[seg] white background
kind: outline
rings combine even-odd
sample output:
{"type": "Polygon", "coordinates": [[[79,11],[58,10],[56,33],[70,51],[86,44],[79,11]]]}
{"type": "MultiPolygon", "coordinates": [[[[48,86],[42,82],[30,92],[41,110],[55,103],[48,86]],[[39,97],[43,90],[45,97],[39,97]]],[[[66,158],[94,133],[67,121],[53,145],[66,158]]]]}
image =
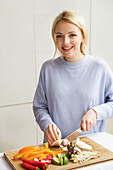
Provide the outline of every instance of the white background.
{"type": "MultiPolygon", "coordinates": [[[[25,145],[38,144],[42,143],[43,134],[40,129],[36,123],[33,115],[32,106],[33,98],[36,87],[41,66],[44,61],[53,57],[54,51],[54,45],[52,41],[51,34],[51,29],[52,23],[55,17],[63,10],[73,10],[79,13],[83,16],[86,21],[88,28],[89,32],[89,36],[88,53],[96,56],[104,58],[108,63],[113,71],[113,32],[112,34],[113,26],[113,0],[45,0],[0,0],[0,152],[15,149],[21,147],[25,145]]],[[[113,134],[113,119],[106,121],[107,127],[107,132],[113,134]]]]}

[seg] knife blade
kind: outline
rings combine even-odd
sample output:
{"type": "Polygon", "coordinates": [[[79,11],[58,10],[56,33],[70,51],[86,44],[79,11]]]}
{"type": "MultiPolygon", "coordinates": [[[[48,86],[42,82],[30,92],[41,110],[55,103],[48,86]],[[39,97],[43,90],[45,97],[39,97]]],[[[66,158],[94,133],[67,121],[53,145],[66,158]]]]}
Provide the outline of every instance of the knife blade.
{"type": "Polygon", "coordinates": [[[80,136],[82,132],[81,128],[78,129],[69,135],[64,139],[66,139],[70,142],[74,140],[79,136],[80,136]]]}

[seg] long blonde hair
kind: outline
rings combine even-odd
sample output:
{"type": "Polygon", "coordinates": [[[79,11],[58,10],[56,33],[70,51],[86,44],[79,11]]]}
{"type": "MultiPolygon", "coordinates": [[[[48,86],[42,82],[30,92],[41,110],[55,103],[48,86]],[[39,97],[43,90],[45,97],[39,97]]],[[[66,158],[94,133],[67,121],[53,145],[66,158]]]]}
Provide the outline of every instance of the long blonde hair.
{"type": "Polygon", "coordinates": [[[72,11],[64,11],[58,15],[55,19],[52,26],[52,36],[55,46],[55,52],[53,58],[53,60],[56,55],[57,50],[56,41],[55,32],[56,26],[59,22],[63,20],[64,21],[69,22],[76,25],[77,26],[78,26],[82,33],[84,38],[84,42],[82,43],[81,44],[80,49],[82,54],[85,55],[86,51],[87,51],[88,35],[88,31],[87,26],[82,16],[77,13],[76,13],[72,11]]]}

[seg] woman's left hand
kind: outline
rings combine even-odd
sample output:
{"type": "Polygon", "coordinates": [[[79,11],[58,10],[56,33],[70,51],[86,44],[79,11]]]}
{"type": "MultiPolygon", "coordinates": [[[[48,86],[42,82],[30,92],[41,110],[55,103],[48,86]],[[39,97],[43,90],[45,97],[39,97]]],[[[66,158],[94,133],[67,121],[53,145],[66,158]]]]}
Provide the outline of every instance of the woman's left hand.
{"type": "Polygon", "coordinates": [[[81,122],[81,126],[80,126],[83,131],[87,131],[85,130],[89,131],[92,127],[92,125],[93,127],[95,123],[96,125],[96,121],[97,115],[96,111],[92,110],[94,109],[89,109],[83,117],[81,122]]]}

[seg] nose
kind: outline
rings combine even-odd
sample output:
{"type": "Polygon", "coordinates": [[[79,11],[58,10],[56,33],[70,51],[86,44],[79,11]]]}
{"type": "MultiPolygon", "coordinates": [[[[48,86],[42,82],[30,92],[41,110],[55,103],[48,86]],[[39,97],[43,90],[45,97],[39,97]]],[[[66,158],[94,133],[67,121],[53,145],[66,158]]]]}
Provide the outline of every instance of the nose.
{"type": "Polygon", "coordinates": [[[68,36],[64,36],[63,40],[63,44],[66,45],[69,43],[69,37],[68,36]]]}

